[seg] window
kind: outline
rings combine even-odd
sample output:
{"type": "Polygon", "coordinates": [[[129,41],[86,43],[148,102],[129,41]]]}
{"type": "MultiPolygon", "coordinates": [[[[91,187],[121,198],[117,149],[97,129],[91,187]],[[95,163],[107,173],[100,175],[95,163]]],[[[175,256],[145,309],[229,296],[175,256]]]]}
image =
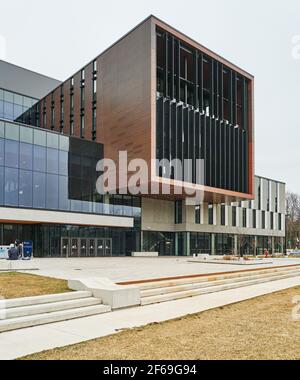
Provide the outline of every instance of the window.
{"type": "Polygon", "coordinates": [[[97,86],[97,63],[98,62],[94,61],[93,66],[94,71],[93,72],[93,100],[94,104],[96,102],[97,86]]]}
{"type": "Polygon", "coordinates": [[[210,91],[211,87],[211,62],[208,60],[210,59],[203,59],[203,88],[207,90],[208,91],[210,91]]]}
{"type": "Polygon", "coordinates": [[[265,211],[262,211],[262,229],[265,229],[265,211]]]}
{"type": "Polygon", "coordinates": [[[270,229],[273,230],[274,228],[274,214],[272,211],[270,214],[270,229]]]}
{"type": "Polygon", "coordinates": [[[243,208],[243,227],[246,228],[247,226],[247,209],[245,208],[243,208]]]}
{"type": "Polygon", "coordinates": [[[81,109],[84,109],[85,103],[85,89],[83,85],[81,88],[81,109]]]}
{"type": "Polygon", "coordinates": [[[213,209],[213,205],[211,204],[209,204],[208,209],[208,223],[211,225],[213,225],[214,221],[213,209]]]}
{"type": "Polygon", "coordinates": [[[201,224],[201,206],[199,205],[195,207],[195,224],[201,224]]]}
{"type": "Polygon", "coordinates": [[[267,181],[267,211],[270,211],[270,181],[267,181]]]}
{"type": "Polygon", "coordinates": [[[71,93],[70,98],[70,113],[73,114],[74,110],[74,97],[73,93],[71,93]]]}
{"type": "Polygon", "coordinates": [[[282,214],[278,214],[278,230],[282,230],[282,214]]]}
{"type": "Polygon", "coordinates": [[[181,200],[177,201],[175,201],[175,224],[182,224],[182,207],[183,205],[181,200]]]}
{"type": "Polygon", "coordinates": [[[256,228],[256,210],[252,210],[253,212],[253,228],[256,228]]]}
{"type": "Polygon", "coordinates": [[[228,70],[223,70],[223,106],[224,110],[223,119],[229,121],[230,119],[230,105],[229,101],[230,95],[230,75],[228,70]]]}
{"type": "Polygon", "coordinates": [[[261,207],[261,186],[259,183],[258,190],[258,195],[257,193],[258,201],[258,208],[260,211],[261,207]]]}
{"type": "Polygon", "coordinates": [[[275,211],[277,214],[278,210],[278,188],[279,184],[277,182],[275,185],[276,190],[275,199],[275,211]]]}
{"type": "Polygon", "coordinates": [[[236,206],[233,206],[232,209],[232,226],[236,227],[237,225],[237,210],[236,206]]]}
{"type": "Polygon", "coordinates": [[[52,105],[51,110],[51,129],[54,129],[55,121],[55,116],[54,105],[52,105]]]}
{"type": "Polygon", "coordinates": [[[61,119],[60,121],[61,131],[63,130],[64,122],[64,101],[63,86],[61,86],[61,106],[60,111],[61,119]]]}
{"type": "Polygon", "coordinates": [[[70,135],[73,135],[74,133],[74,123],[72,119],[70,122],[70,135]]]}
{"type": "Polygon", "coordinates": [[[94,73],[97,72],[97,61],[96,59],[93,63],[93,71],[94,73]]]}
{"type": "Polygon", "coordinates": [[[226,209],[225,205],[221,205],[221,225],[224,226],[225,226],[226,222],[226,209]]]}
{"type": "Polygon", "coordinates": [[[160,68],[164,68],[165,64],[165,37],[163,33],[158,32],[157,35],[157,66],[160,68]]]}
{"type": "Polygon", "coordinates": [[[96,130],[97,114],[97,109],[95,108],[93,108],[92,119],[92,139],[95,140],[96,138],[96,130]]]}
{"type": "Polygon", "coordinates": [[[84,138],[85,120],[84,114],[82,114],[80,118],[80,124],[81,138],[84,138]]]}

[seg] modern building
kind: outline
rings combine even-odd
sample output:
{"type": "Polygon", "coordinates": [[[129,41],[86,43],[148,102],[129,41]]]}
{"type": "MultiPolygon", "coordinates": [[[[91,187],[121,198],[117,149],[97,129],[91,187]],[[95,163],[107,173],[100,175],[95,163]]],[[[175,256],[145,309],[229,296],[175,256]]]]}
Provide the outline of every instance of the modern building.
{"type": "Polygon", "coordinates": [[[0,61],[0,244],[7,244],[17,238],[34,240],[35,254],[39,256],[96,256],[129,255],[134,251],[157,251],[161,255],[189,255],[200,252],[216,254],[248,252],[253,253],[267,248],[272,251],[282,251],[285,232],[285,183],[254,176],[254,109],[253,105],[254,77],[153,16],[151,16],[72,76],[62,83],[0,61]],[[115,186],[116,194],[99,194],[96,190],[96,183],[99,173],[96,169],[97,162],[104,158],[111,159],[120,167],[119,151],[127,151],[128,160],[143,159],[148,165],[147,174],[140,182],[141,187],[148,189],[147,195],[139,194],[131,195],[130,186],[118,180],[115,186]],[[181,171],[174,165],[167,169],[165,162],[157,166],[154,159],[181,162],[188,160],[193,164],[181,171]],[[195,188],[203,194],[201,202],[190,205],[188,193],[195,188]],[[201,159],[203,163],[203,172],[199,177],[196,163],[201,159]],[[150,193],[153,185],[159,186],[158,194],[150,193]],[[171,188],[167,195],[163,190],[164,184],[171,188]]]}

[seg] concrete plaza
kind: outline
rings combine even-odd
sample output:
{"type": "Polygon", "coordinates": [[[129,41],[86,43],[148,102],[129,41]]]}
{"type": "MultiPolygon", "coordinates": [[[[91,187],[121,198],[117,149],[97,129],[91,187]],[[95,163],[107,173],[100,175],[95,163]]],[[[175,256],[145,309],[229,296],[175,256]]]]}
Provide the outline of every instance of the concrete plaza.
{"type": "Polygon", "coordinates": [[[111,258],[40,258],[35,258],[31,266],[39,268],[39,270],[30,271],[30,273],[57,278],[64,279],[95,277],[101,277],[108,278],[115,282],[149,279],[178,276],[236,271],[259,268],[269,268],[273,266],[280,266],[300,264],[300,259],[291,259],[285,258],[273,260],[273,264],[244,266],[227,264],[196,263],[190,262],[188,257],[169,257],[147,258],[115,257],[111,258]]]}

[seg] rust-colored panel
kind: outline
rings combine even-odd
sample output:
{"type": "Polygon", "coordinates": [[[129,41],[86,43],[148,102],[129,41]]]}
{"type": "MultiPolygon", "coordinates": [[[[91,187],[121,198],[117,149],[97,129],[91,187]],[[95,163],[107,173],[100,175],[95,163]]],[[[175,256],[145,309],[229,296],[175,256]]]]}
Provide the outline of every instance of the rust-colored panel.
{"type": "Polygon", "coordinates": [[[252,198],[254,198],[255,194],[255,182],[254,177],[255,175],[254,170],[255,172],[254,151],[254,137],[255,139],[254,132],[254,77],[250,82],[248,86],[248,90],[249,110],[248,118],[249,134],[249,160],[248,158],[249,166],[249,177],[248,181],[249,185],[249,193],[252,194],[252,198]]]}
{"type": "Polygon", "coordinates": [[[64,124],[63,133],[67,135],[70,135],[70,82],[69,80],[64,83],[64,92],[63,90],[64,98],[64,124]]]}
{"type": "Polygon", "coordinates": [[[89,65],[85,67],[85,108],[84,112],[85,116],[85,138],[89,140],[92,138],[92,113],[93,91],[93,63],[90,63],[89,65]]]}
{"type": "Polygon", "coordinates": [[[80,122],[81,102],[81,73],[79,70],[79,72],[75,74],[74,79],[74,136],[77,137],[81,137],[80,128],[80,122]]]}
{"type": "Polygon", "coordinates": [[[97,125],[97,133],[101,136],[100,141],[104,143],[104,156],[118,162],[118,152],[124,150],[128,151],[128,159],[143,159],[150,163],[152,145],[151,134],[151,24],[150,19],[133,31],[98,58],[98,80],[97,103],[98,114],[97,125]]]}
{"type": "Polygon", "coordinates": [[[46,129],[51,129],[51,107],[52,97],[52,93],[50,93],[46,98],[46,129]]]}
{"type": "Polygon", "coordinates": [[[61,87],[59,87],[55,89],[53,97],[54,99],[54,131],[59,132],[60,132],[61,118],[61,87]]]}

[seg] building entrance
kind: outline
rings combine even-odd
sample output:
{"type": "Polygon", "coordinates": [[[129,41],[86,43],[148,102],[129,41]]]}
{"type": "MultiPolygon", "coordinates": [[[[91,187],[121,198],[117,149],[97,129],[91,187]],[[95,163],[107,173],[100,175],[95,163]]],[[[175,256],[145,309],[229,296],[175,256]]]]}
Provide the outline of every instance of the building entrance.
{"type": "Polygon", "coordinates": [[[61,256],[64,257],[112,257],[112,238],[77,238],[61,237],[61,256]]]}

